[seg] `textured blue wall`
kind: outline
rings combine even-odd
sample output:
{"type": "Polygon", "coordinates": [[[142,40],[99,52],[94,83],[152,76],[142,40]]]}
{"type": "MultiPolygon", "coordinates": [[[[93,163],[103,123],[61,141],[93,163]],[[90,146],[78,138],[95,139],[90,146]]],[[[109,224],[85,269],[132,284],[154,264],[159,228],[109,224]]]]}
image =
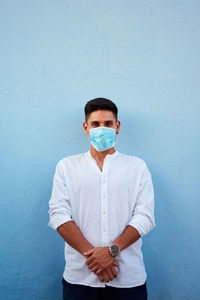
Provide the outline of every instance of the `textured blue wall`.
{"type": "Polygon", "coordinates": [[[147,162],[152,174],[155,188],[156,212],[156,228],[144,240],[143,252],[148,274],[149,300],[198,300],[200,293],[199,279],[200,275],[200,241],[199,237],[200,221],[199,215],[200,207],[199,177],[200,161],[200,117],[199,85],[200,77],[200,4],[199,0],[135,1],[104,0],[52,1],[2,0],[0,4],[1,66],[0,84],[1,92],[1,140],[0,157],[1,161],[0,196],[1,201],[0,216],[1,222],[0,231],[1,237],[0,296],[1,300],[54,300],[61,299],[61,280],[64,267],[64,243],[58,234],[48,227],[48,203],[51,192],[53,175],[56,163],[65,156],[88,151],[89,147],[88,141],[82,130],[83,110],[86,101],[98,96],[106,97],[114,100],[119,108],[119,116],[122,124],[117,146],[118,151],[139,156],[147,162]]]}

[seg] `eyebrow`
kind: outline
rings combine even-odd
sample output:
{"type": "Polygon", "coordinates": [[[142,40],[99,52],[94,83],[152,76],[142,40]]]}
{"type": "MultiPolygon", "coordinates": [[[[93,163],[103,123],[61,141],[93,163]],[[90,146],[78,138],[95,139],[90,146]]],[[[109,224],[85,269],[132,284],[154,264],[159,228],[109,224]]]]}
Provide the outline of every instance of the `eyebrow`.
{"type": "MultiPolygon", "coordinates": [[[[105,123],[109,122],[113,123],[115,121],[111,120],[107,120],[103,122],[105,123]]],[[[99,123],[99,121],[94,121],[96,120],[92,121],[90,122],[92,123],[99,123]]]]}

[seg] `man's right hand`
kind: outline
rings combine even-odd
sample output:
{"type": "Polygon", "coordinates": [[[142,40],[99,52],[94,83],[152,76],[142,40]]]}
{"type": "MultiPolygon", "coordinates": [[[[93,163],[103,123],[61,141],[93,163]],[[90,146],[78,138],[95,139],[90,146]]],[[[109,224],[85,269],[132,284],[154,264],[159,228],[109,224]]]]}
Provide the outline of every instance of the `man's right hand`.
{"type": "MultiPolygon", "coordinates": [[[[118,274],[115,268],[113,267],[115,266],[119,266],[119,263],[118,263],[114,260],[112,264],[105,269],[99,274],[96,274],[95,269],[94,271],[95,267],[94,269],[89,269],[96,275],[97,275],[100,282],[108,282],[112,280],[117,277],[118,274]]],[[[90,255],[84,255],[86,259],[89,258],[90,255]]]]}
{"type": "Polygon", "coordinates": [[[113,267],[115,266],[119,266],[119,264],[118,263],[114,261],[113,265],[112,265],[108,267],[104,270],[98,275],[97,275],[101,283],[102,282],[108,282],[112,280],[117,277],[118,274],[115,268],[113,267]]]}

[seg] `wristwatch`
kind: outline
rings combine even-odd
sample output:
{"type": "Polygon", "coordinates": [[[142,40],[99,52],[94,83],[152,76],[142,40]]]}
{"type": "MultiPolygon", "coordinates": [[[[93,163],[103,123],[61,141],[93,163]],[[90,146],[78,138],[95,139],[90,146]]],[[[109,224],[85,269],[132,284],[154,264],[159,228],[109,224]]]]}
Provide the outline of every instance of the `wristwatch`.
{"type": "Polygon", "coordinates": [[[117,245],[113,244],[112,243],[109,247],[110,254],[115,257],[118,255],[119,255],[120,251],[119,247],[117,245]]]}

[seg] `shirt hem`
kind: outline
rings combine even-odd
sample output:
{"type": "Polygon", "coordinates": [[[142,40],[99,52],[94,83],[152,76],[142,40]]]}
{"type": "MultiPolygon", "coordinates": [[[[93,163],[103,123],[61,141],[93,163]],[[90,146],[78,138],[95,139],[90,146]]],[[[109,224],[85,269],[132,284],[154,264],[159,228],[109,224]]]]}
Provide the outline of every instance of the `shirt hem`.
{"type": "Polygon", "coordinates": [[[63,276],[64,280],[71,284],[82,285],[92,287],[99,288],[103,288],[107,285],[103,283],[98,282],[100,283],[96,285],[94,284],[88,284],[81,282],[74,282],[65,277],[64,273],[63,276]]]}
{"type": "Polygon", "coordinates": [[[74,282],[65,277],[64,272],[63,275],[64,280],[71,284],[82,285],[90,287],[99,288],[105,288],[107,286],[115,288],[132,288],[140,286],[146,283],[147,277],[146,275],[145,277],[142,281],[138,281],[138,282],[131,285],[115,285],[115,284],[113,285],[111,281],[111,284],[102,283],[98,282],[100,283],[96,285],[94,284],[88,284],[81,282],[74,282]]]}

